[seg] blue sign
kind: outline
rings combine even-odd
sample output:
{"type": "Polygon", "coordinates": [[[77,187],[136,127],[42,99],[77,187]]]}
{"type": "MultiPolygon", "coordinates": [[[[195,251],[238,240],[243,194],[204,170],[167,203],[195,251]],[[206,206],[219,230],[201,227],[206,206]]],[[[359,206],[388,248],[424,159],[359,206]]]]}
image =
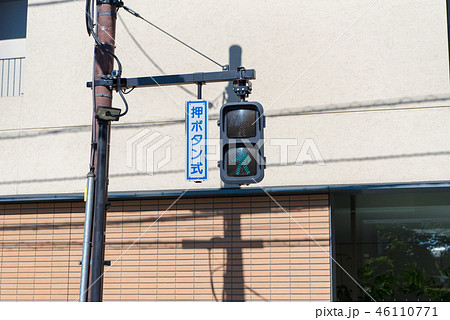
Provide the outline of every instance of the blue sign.
{"type": "Polygon", "coordinates": [[[198,181],[207,180],[207,125],[208,119],[207,112],[208,102],[203,100],[186,101],[186,131],[187,159],[186,172],[187,180],[198,181]]]}

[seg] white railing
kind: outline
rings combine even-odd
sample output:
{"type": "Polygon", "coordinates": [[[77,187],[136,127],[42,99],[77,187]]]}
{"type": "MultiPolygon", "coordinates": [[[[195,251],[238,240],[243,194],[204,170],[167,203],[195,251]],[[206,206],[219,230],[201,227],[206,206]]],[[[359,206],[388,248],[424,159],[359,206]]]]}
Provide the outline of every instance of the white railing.
{"type": "Polygon", "coordinates": [[[18,58],[0,59],[0,97],[19,96],[23,94],[23,79],[24,63],[25,57],[20,57],[18,58]]]}

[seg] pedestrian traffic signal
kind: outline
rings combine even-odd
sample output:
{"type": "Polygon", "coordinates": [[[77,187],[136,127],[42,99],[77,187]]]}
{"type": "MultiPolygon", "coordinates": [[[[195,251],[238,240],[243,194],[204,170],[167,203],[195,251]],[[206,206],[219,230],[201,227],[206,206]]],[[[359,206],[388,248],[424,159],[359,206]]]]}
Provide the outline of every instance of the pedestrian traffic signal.
{"type": "Polygon", "coordinates": [[[265,118],[263,112],[263,108],[259,102],[253,102],[241,101],[243,102],[228,103],[223,106],[220,111],[220,118],[219,122],[221,143],[221,159],[219,163],[221,180],[225,183],[230,184],[249,184],[258,182],[262,180],[264,176],[265,163],[263,139],[264,140],[263,130],[265,126],[265,118]]]}

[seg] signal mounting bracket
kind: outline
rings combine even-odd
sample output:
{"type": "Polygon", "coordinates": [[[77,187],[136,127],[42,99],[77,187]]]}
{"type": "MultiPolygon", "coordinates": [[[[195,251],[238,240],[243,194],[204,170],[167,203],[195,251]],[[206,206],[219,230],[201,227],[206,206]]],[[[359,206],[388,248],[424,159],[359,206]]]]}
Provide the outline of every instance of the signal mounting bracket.
{"type": "Polygon", "coordinates": [[[252,91],[252,85],[251,81],[244,77],[246,69],[242,66],[238,66],[237,70],[239,74],[239,78],[234,80],[233,83],[233,90],[239,98],[240,98],[241,102],[245,101],[245,98],[249,97],[252,91]]]}

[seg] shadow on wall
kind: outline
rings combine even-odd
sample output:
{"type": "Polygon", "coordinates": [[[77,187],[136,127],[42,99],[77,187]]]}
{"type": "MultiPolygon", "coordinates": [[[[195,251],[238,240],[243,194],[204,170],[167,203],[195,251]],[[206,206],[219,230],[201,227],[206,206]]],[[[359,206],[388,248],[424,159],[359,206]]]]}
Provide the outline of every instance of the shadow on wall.
{"type": "Polygon", "coordinates": [[[233,302],[245,301],[245,283],[243,273],[243,265],[242,248],[263,248],[263,240],[251,241],[243,241],[241,238],[241,213],[223,213],[224,227],[224,238],[213,238],[208,241],[182,241],[182,248],[186,249],[203,248],[208,250],[210,273],[210,282],[213,295],[216,301],[218,300],[214,287],[213,278],[213,272],[211,266],[211,250],[221,248],[226,250],[226,270],[224,274],[223,284],[222,301],[233,302]]]}
{"type": "MultiPolygon", "coordinates": [[[[450,155],[450,151],[438,151],[436,152],[429,152],[417,153],[403,154],[385,155],[361,157],[324,159],[325,164],[337,163],[354,162],[375,161],[379,161],[391,159],[397,159],[420,158],[425,157],[448,156],[450,155]]],[[[0,181],[0,185],[24,184],[27,183],[43,183],[48,182],[85,180],[87,176],[83,175],[78,176],[36,179],[20,180],[0,181]]],[[[148,176],[147,172],[135,172],[133,173],[124,173],[110,174],[109,177],[113,178],[148,176]]],[[[185,169],[178,169],[174,170],[155,171],[153,176],[158,176],[170,174],[184,173],[185,169]]],[[[267,163],[267,168],[277,167],[300,166],[294,162],[289,162],[285,164],[279,164],[275,163],[273,164],[267,163]]],[[[317,161],[305,161],[300,165],[317,165],[317,161]]],[[[212,171],[218,171],[218,167],[208,169],[212,171]]]]}
{"type": "MultiPolygon", "coordinates": [[[[286,110],[282,110],[269,114],[265,114],[267,118],[276,117],[303,115],[326,113],[359,111],[370,110],[376,110],[385,109],[389,106],[401,108],[402,105],[421,104],[440,101],[446,103],[450,102],[450,95],[425,95],[427,96],[406,97],[395,99],[377,100],[325,105],[307,106],[286,110]]],[[[91,130],[89,125],[82,125],[80,126],[66,127],[55,129],[49,129],[43,128],[32,132],[25,130],[10,132],[4,131],[0,133],[0,140],[7,140],[31,138],[49,135],[77,133],[78,132],[87,132],[91,130]]],[[[141,123],[131,124],[116,124],[112,126],[113,130],[147,128],[151,129],[157,127],[184,124],[185,118],[181,119],[170,119],[163,121],[146,121],[141,123]]],[[[232,102],[234,96],[227,94],[228,86],[220,96],[224,102],[228,101],[232,102]]],[[[422,106],[416,108],[449,108],[445,106],[439,106],[433,107],[422,106]]],[[[218,116],[211,116],[209,120],[218,120],[218,116]]]]}
{"type": "MultiPolygon", "coordinates": [[[[272,299],[249,284],[245,284],[243,253],[243,249],[286,248],[286,257],[273,257],[291,261],[291,248],[305,252],[301,247],[314,246],[318,243],[327,248],[330,241],[328,235],[315,235],[316,244],[303,231],[291,235],[290,228],[292,221],[288,219],[289,226],[283,224],[287,220],[283,212],[270,207],[270,199],[267,197],[267,203],[259,208],[246,209],[232,202],[220,202],[227,207],[223,209],[213,206],[209,209],[195,208],[195,204],[188,201],[195,209],[189,213],[181,214],[177,210],[185,210],[186,203],[176,203],[170,211],[163,215],[168,206],[154,201],[156,214],[146,215],[143,205],[134,206],[134,209],[124,207],[121,201],[112,203],[111,211],[127,213],[120,216],[112,215],[107,222],[107,238],[106,243],[107,251],[111,250],[125,252],[124,262],[118,261],[121,266],[126,264],[126,250],[133,245],[142,252],[149,249],[159,251],[174,250],[175,254],[185,254],[182,249],[189,250],[195,249],[194,254],[199,261],[203,261],[207,250],[210,291],[215,301],[245,301],[246,291],[262,300],[272,299]],[[242,219],[253,218],[248,222],[244,223],[247,230],[249,224],[258,223],[258,214],[271,214],[279,212],[281,216],[271,216],[270,223],[264,222],[269,230],[274,224],[278,230],[285,230],[287,233],[274,239],[270,230],[266,236],[253,236],[247,239],[242,239],[242,219]],[[116,240],[116,235],[108,239],[108,233],[116,234],[119,229],[124,233],[128,229],[138,227],[148,232],[147,226],[152,226],[153,237],[142,238],[142,233],[137,241],[133,238],[116,240]],[[206,240],[195,240],[198,234],[192,229],[192,236],[183,235],[190,238],[178,238],[177,232],[187,233],[182,230],[175,232],[169,229],[175,228],[179,225],[185,228],[190,226],[186,222],[191,222],[193,226],[198,225],[200,234],[208,230],[211,238],[206,240]],[[223,219],[223,229],[219,230],[214,228],[214,220],[218,218],[223,219]],[[223,272],[223,286],[213,282],[217,280],[216,272],[223,272]],[[214,251],[223,254],[223,259],[213,259],[212,255],[214,251]],[[167,231],[176,235],[167,238],[167,231]],[[198,223],[205,220],[209,223],[198,223]],[[136,213],[140,213],[140,217],[136,217],[136,213]]],[[[35,223],[11,225],[0,225],[0,232],[5,233],[21,233],[26,230],[33,230],[37,232],[44,230],[58,230],[65,229],[80,236],[78,241],[33,240],[0,242],[3,251],[19,250],[74,250],[83,246],[81,237],[84,224],[78,220],[67,222],[35,223]]],[[[307,213],[307,207],[289,204],[287,210],[307,213]]],[[[23,215],[36,214],[36,209],[30,208],[22,208],[23,215]]],[[[271,282],[269,272],[266,277],[266,282],[271,282]]],[[[159,274],[155,277],[166,277],[159,274]]],[[[79,208],[81,216],[83,208],[79,208]]],[[[165,259],[164,255],[158,259],[165,259]]],[[[193,263],[195,271],[195,260],[193,263]]],[[[191,280],[196,281],[195,277],[191,280]]]]}
{"type": "MultiPolygon", "coordinates": [[[[237,70],[238,67],[242,66],[242,48],[238,45],[232,45],[229,50],[229,60],[230,70],[237,70]]],[[[234,83],[230,82],[223,93],[223,97],[222,104],[234,102],[239,102],[239,99],[233,89],[233,84],[234,83]]]]}
{"type": "Polygon", "coordinates": [[[74,1],[77,2],[81,2],[84,0],[59,0],[55,1],[46,1],[34,3],[29,4],[27,5],[31,7],[36,6],[42,6],[55,5],[62,4],[70,2],[73,3],[74,1]]]}

